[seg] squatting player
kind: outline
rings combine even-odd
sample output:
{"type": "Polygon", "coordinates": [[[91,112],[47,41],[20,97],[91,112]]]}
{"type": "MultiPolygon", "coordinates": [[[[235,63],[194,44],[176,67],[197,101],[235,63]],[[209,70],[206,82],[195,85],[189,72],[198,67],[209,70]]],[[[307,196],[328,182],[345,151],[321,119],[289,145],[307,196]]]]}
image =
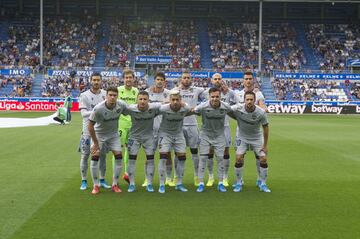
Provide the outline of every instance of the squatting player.
{"type": "MultiPolygon", "coordinates": [[[[99,103],[105,100],[106,91],[102,90],[101,87],[102,79],[100,73],[93,73],[90,77],[90,82],[91,88],[88,90],[80,94],[79,108],[83,119],[82,135],[81,136],[79,149],[81,153],[80,166],[80,172],[82,180],[80,188],[82,190],[86,190],[87,186],[88,159],[90,155],[90,144],[91,138],[89,133],[88,128],[89,117],[94,107],[99,103]]],[[[104,188],[112,188],[105,182],[106,162],[106,158],[102,157],[100,160],[100,186],[104,188]]]]}
{"type": "Polygon", "coordinates": [[[242,189],[242,182],[244,159],[245,154],[247,150],[251,149],[259,156],[260,166],[259,172],[260,182],[259,187],[262,192],[271,192],[266,183],[268,172],[268,167],[266,153],[267,155],[267,146],[269,134],[269,129],[267,115],[265,111],[258,106],[255,105],[256,97],[255,93],[251,91],[245,93],[244,97],[245,101],[245,104],[237,104],[231,107],[233,111],[228,114],[236,120],[237,120],[239,135],[239,141],[236,152],[236,160],[235,167],[236,183],[234,188],[234,192],[240,192],[242,189]],[[262,127],[263,132],[260,131],[262,127]]]}
{"type": "Polygon", "coordinates": [[[118,193],[122,192],[118,185],[118,179],[122,169],[122,151],[118,128],[118,121],[121,114],[127,106],[125,102],[117,99],[118,97],[118,89],[115,87],[109,87],[106,92],[106,100],[95,106],[89,118],[88,129],[92,139],[91,154],[92,154],[91,165],[91,174],[93,179],[94,185],[92,192],[92,194],[98,194],[100,189],[98,177],[99,165],[98,166],[99,157],[103,157],[108,151],[112,151],[115,159],[114,161],[113,174],[112,191],[118,193]]]}
{"type": "Polygon", "coordinates": [[[153,129],[154,118],[159,114],[159,110],[161,103],[149,103],[149,94],[145,91],[140,91],[137,97],[137,104],[133,104],[128,106],[126,110],[122,113],[131,116],[132,124],[130,131],[128,142],[129,162],[128,169],[128,173],[130,182],[128,192],[134,192],[136,188],[135,185],[135,169],[138,152],[141,146],[143,147],[146,155],[146,164],[145,171],[147,182],[146,190],[149,192],[154,192],[152,184],[154,173],[154,156],[155,150],[154,146],[153,129]]]}

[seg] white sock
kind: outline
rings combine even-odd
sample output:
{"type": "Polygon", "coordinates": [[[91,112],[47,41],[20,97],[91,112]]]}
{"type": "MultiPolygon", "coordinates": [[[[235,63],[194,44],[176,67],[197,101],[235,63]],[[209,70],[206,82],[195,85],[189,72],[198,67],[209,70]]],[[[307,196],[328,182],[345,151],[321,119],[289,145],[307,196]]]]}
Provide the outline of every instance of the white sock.
{"type": "Polygon", "coordinates": [[[146,170],[145,168],[147,182],[148,184],[152,184],[154,173],[155,169],[154,160],[147,160],[146,163],[146,170]]]}
{"type": "Polygon", "coordinates": [[[213,170],[214,160],[213,158],[208,158],[207,161],[207,166],[209,174],[209,178],[214,178],[213,170]]]}
{"type": "Polygon", "coordinates": [[[185,160],[180,160],[178,161],[177,170],[177,183],[176,183],[177,185],[182,184],[182,181],[184,173],[185,160]]]}
{"type": "Polygon", "coordinates": [[[217,172],[219,183],[219,184],[223,183],[224,173],[224,172],[223,155],[216,155],[217,159],[217,172]]]}
{"type": "Polygon", "coordinates": [[[167,180],[171,180],[172,176],[172,163],[170,159],[171,164],[167,164],[169,163],[167,159],[166,161],[166,178],[167,180]]]}
{"type": "Polygon", "coordinates": [[[131,185],[135,185],[135,170],[136,160],[130,159],[129,158],[128,171],[129,180],[131,185]]]}
{"type": "Polygon", "coordinates": [[[192,158],[194,169],[194,174],[197,178],[198,176],[199,160],[199,158],[198,154],[192,154],[192,158]]]}
{"type": "Polygon", "coordinates": [[[224,169],[224,179],[227,179],[228,178],[228,174],[230,165],[230,159],[225,159],[224,157],[223,161],[224,169]]]}
{"type": "Polygon", "coordinates": [[[100,175],[100,179],[104,179],[106,174],[106,154],[104,155],[100,155],[99,161],[100,175]]]}
{"type": "Polygon", "coordinates": [[[89,154],[81,154],[80,167],[80,172],[82,180],[86,180],[87,178],[88,166],[88,162],[89,154]]]}
{"type": "Polygon", "coordinates": [[[158,168],[159,173],[160,185],[165,185],[165,180],[166,168],[165,170],[166,164],[166,159],[164,159],[160,158],[158,168]]]}
{"type": "Polygon", "coordinates": [[[204,184],[204,178],[206,165],[208,157],[207,155],[200,155],[199,166],[198,174],[199,178],[199,180],[200,184],[204,184]]]}
{"type": "Polygon", "coordinates": [[[122,159],[115,159],[114,162],[113,176],[113,180],[112,185],[116,185],[118,184],[118,180],[122,170],[122,159]]]}
{"type": "Polygon", "coordinates": [[[242,184],[243,170],[244,167],[243,166],[239,168],[235,167],[234,169],[235,169],[236,180],[236,184],[240,184],[240,185],[242,184]]]}
{"type": "Polygon", "coordinates": [[[91,160],[91,164],[90,168],[91,174],[93,180],[93,184],[95,185],[99,185],[99,162],[94,160],[91,160]]]}
{"type": "Polygon", "coordinates": [[[268,173],[268,168],[264,168],[260,166],[260,179],[262,184],[266,184],[266,181],[268,173]]]}

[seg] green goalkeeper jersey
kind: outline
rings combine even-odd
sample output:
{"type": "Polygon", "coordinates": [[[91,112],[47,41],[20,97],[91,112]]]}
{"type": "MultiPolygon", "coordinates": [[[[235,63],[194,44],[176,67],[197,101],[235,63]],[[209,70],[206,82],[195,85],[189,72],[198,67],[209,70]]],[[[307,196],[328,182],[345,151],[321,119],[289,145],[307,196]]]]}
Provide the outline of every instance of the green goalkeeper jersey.
{"type": "MultiPolygon", "coordinates": [[[[121,86],[119,87],[118,88],[118,98],[124,101],[128,104],[136,104],[137,100],[138,90],[137,88],[133,87],[129,90],[126,89],[125,86],[121,86]]],[[[119,127],[124,128],[130,128],[131,126],[131,116],[129,115],[127,116],[121,115],[119,121],[119,127]]]]}
{"type": "Polygon", "coordinates": [[[67,109],[63,107],[59,107],[57,111],[58,111],[58,117],[63,120],[66,120],[67,113],[67,109]]]}

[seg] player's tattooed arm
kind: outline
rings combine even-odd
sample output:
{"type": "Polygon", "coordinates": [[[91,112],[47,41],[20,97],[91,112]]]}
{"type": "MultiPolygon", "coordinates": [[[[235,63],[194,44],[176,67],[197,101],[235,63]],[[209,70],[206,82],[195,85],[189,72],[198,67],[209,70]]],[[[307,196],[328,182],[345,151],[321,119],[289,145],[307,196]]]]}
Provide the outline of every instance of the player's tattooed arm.
{"type": "Polygon", "coordinates": [[[192,108],[186,115],[186,116],[195,115],[200,115],[200,113],[196,113],[194,110],[194,108],[192,108]]]}

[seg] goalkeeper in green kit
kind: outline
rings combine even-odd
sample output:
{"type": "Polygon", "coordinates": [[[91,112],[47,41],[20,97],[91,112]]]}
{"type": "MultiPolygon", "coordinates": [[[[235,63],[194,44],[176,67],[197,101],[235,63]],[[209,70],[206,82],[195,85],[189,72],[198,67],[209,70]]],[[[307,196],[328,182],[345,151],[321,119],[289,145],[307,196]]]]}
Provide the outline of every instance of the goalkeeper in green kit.
{"type": "MultiPolygon", "coordinates": [[[[131,70],[124,70],[122,74],[123,82],[124,80],[124,85],[118,87],[118,98],[124,101],[128,104],[136,104],[137,101],[138,89],[134,87],[135,73],[131,70]]],[[[132,125],[131,116],[121,115],[119,121],[119,132],[121,140],[122,145],[124,145],[123,158],[125,173],[122,178],[129,183],[128,170],[128,162],[129,156],[127,146],[129,136],[129,132],[132,125]]]]}
{"type": "Polygon", "coordinates": [[[65,124],[65,120],[67,120],[67,109],[64,107],[60,107],[60,103],[57,102],[56,105],[57,110],[56,115],[53,119],[54,120],[62,124],[63,125],[65,124]]]}

